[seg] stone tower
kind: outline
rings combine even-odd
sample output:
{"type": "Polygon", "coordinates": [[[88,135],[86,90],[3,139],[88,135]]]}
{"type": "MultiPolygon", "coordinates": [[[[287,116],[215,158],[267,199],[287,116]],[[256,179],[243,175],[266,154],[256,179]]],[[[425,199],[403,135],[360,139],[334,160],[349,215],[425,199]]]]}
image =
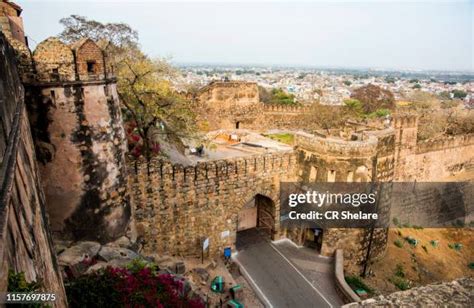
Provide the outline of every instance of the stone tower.
{"type": "Polygon", "coordinates": [[[59,237],[76,240],[94,240],[104,243],[124,235],[127,229],[131,213],[128,191],[125,159],[126,143],[115,79],[105,62],[106,57],[102,49],[91,39],[83,39],[69,46],[55,38],[49,38],[39,44],[33,54],[34,79],[24,81],[26,92],[26,99],[36,147],[52,230],[59,237]]]}

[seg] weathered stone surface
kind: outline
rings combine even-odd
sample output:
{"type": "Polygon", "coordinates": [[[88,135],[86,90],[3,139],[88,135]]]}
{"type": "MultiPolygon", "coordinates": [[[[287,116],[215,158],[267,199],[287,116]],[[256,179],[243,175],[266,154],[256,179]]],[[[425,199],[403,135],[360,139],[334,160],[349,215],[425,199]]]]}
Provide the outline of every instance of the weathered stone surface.
{"type": "Polygon", "coordinates": [[[126,233],[131,213],[131,209],[127,184],[127,173],[125,161],[125,153],[127,149],[115,79],[106,72],[102,50],[91,39],[82,39],[69,47],[56,38],[49,38],[39,44],[33,54],[33,60],[36,69],[35,80],[25,83],[30,117],[39,154],[44,191],[48,201],[47,208],[51,221],[52,232],[58,237],[76,240],[95,240],[104,244],[118,238],[126,233]]]}
{"type": "Polygon", "coordinates": [[[207,283],[210,277],[210,275],[208,271],[206,269],[202,268],[197,268],[193,269],[193,274],[195,274],[199,280],[199,284],[200,283],[204,282],[207,283]]]}
{"type": "Polygon", "coordinates": [[[396,292],[386,296],[380,296],[356,303],[352,303],[342,306],[346,308],[367,307],[473,307],[474,279],[470,278],[463,278],[451,282],[432,284],[425,286],[415,288],[405,291],[396,292]]]}
{"type": "Polygon", "coordinates": [[[130,261],[139,257],[139,255],[135,252],[131,250],[125,248],[117,247],[103,246],[98,253],[98,256],[105,261],[109,261],[117,259],[126,260],[130,261]]]}
{"type": "Polygon", "coordinates": [[[130,248],[132,244],[129,238],[125,236],[123,236],[117,239],[117,240],[106,244],[106,246],[113,247],[117,247],[130,248]]]}
{"type": "Polygon", "coordinates": [[[100,250],[101,246],[99,243],[91,241],[84,241],[82,242],[77,242],[71,247],[62,252],[58,257],[59,264],[64,266],[69,265],[73,265],[78,263],[84,260],[84,258],[94,258],[100,250]]]}
{"type": "Polygon", "coordinates": [[[100,261],[95,264],[91,266],[86,270],[85,274],[90,274],[99,270],[107,267],[111,265],[106,262],[105,262],[100,261]]]}
{"type": "MultiPolygon", "coordinates": [[[[0,32],[0,123],[0,165],[4,176],[0,177],[0,242],[0,291],[7,291],[8,277],[8,271],[23,272],[27,281],[41,281],[43,285],[40,291],[54,293],[58,296],[53,306],[58,307],[67,307],[67,302],[61,275],[56,259],[49,229],[48,219],[45,213],[45,200],[41,187],[31,130],[24,105],[23,88],[18,75],[14,51],[7,41],[4,35],[0,32]]],[[[0,8],[7,4],[2,1],[0,8]]],[[[0,16],[5,12],[0,9],[0,16]]]]}

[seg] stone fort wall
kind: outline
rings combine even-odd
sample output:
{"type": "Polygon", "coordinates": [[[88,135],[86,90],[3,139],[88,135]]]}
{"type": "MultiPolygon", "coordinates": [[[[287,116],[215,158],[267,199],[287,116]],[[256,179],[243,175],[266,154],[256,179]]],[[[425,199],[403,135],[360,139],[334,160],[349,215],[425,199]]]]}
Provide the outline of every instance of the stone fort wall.
{"type": "Polygon", "coordinates": [[[104,64],[105,54],[96,43],[89,39],[80,40],[69,47],[56,38],[49,38],[38,45],[32,56],[32,65],[35,71],[34,78],[24,81],[26,92],[26,98],[42,179],[52,231],[59,237],[74,240],[94,240],[103,243],[116,239],[126,233],[131,213],[131,208],[127,186],[127,167],[125,161],[125,154],[127,149],[115,79],[104,64]]]}
{"type": "Polygon", "coordinates": [[[273,205],[272,214],[274,221],[272,238],[277,239],[280,233],[279,222],[279,181],[292,180],[296,165],[294,153],[276,153],[236,159],[213,161],[186,167],[156,160],[152,160],[149,165],[144,161],[132,162],[132,184],[137,234],[144,240],[146,251],[150,252],[189,255],[200,255],[201,238],[210,237],[210,255],[222,254],[224,247],[235,247],[238,214],[242,207],[259,194],[272,200],[273,205]]]}
{"type": "Polygon", "coordinates": [[[7,291],[9,269],[17,273],[24,272],[26,280],[42,282],[42,292],[54,292],[58,299],[54,304],[55,307],[66,307],[66,298],[62,278],[57,264],[49,228],[44,196],[42,192],[33,142],[24,102],[24,92],[15,63],[14,49],[7,43],[6,38],[0,32],[0,106],[0,160],[1,164],[0,173],[0,290],[7,291]]]}

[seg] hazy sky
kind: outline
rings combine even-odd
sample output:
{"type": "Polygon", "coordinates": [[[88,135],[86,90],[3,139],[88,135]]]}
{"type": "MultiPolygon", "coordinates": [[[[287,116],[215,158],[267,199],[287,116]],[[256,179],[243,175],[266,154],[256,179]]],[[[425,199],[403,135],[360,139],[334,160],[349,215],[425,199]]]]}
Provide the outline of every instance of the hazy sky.
{"type": "Polygon", "coordinates": [[[143,1],[42,1],[17,1],[24,8],[23,15],[27,35],[34,41],[38,42],[61,31],[63,27],[57,22],[61,18],[75,13],[103,22],[126,22],[139,32],[140,43],[145,51],[152,56],[171,56],[175,62],[189,63],[307,65],[327,67],[422,69],[473,71],[474,59],[474,0],[391,1],[387,0],[343,1],[242,1],[238,2],[222,1],[209,2],[189,1],[185,2],[143,1]]]}

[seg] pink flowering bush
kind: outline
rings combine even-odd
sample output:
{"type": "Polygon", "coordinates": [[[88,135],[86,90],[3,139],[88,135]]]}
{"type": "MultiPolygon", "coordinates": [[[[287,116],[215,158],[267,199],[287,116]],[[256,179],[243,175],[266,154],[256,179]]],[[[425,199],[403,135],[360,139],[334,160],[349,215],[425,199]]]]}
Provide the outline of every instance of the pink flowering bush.
{"type": "Polygon", "coordinates": [[[184,279],[168,274],[158,274],[154,269],[149,267],[133,268],[116,268],[108,267],[94,273],[81,276],[66,283],[66,290],[70,307],[158,307],[166,308],[171,307],[188,308],[201,308],[205,307],[203,301],[198,297],[189,297],[189,290],[186,286],[184,279]]]}

